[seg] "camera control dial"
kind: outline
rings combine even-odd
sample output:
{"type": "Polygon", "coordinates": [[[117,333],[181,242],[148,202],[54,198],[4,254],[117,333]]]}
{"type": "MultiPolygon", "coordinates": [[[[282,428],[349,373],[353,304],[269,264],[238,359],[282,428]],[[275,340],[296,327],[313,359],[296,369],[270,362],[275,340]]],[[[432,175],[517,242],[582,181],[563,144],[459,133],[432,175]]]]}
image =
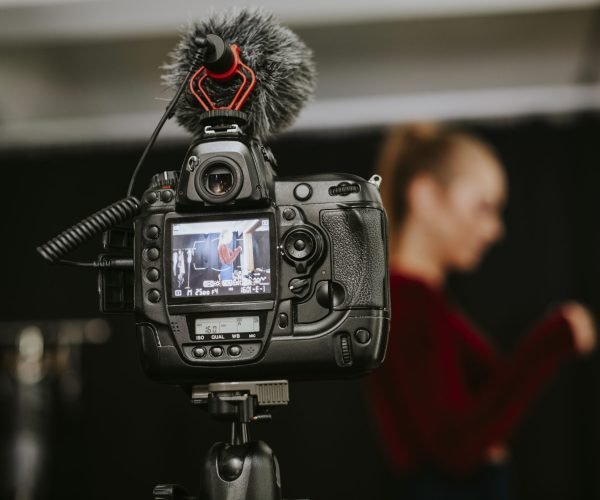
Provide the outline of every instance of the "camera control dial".
{"type": "Polygon", "coordinates": [[[156,174],[152,177],[150,185],[150,190],[169,189],[174,189],[178,182],[178,171],[165,171],[158,174],[156,174]]]}

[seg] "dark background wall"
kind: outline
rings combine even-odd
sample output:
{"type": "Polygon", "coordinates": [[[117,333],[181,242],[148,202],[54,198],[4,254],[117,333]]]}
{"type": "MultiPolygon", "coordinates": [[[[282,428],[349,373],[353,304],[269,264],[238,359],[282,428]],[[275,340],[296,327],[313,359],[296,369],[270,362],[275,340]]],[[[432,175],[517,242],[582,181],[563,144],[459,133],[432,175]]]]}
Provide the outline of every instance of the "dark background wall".
{"type": "MultiPolygon", "coordinates": [[[[481,328],[507,353],[535,318],[556,302],[575,297],[600,311],[600,245],[597,221],[600,196],[600,117],[592,114],[552,120],[539,118],[517,122],[464,124],[494,144],[509,171],[510,197],[505,216],[508,237],[492,250],[479,272],[454,278],[449,282],[451,295],[481,328]]],[[[182,482],[195,492],[202,456],[212,441],[226,438],[228,430],[190,406],[182,390],[149,382],[141,372],[131,317],[111,317],[113,334],[108,344],[83,347],[83,397],[76,407],[53,406],[46,417],[51,434],[46,499],[150,498],[152,486],[159,482],[182,482]]],[[[0,320],[17,320],[98,316],[94,271],[47,266],[35,254],[35,246],[83,217],[124,196],[130,172],[143,145],[107,145],[3,151],[0,155],[5,174],[2,192],[4,215],[1,252],[0,320]]],[[[318,500],[383,498],[391,478],[372,423],[364,381],[295,383],[291,386],[292,404],[276,411],[273,423],[256,425],[251,434],[269,442],[278,454],[282,468],[285,496],[318,500]]],[[[596,355],[587,360],[566,366],[533,406],[514,437],[514,489],[522,499],[600,499],[599,371],[596,355]]],[[[381,129],[285,136],[272,143],[282,175],[342,170],[370,176],[381,137],[381,129]]],[[[148,163],[147,176],[158,170],[178,168],[188,144],[184,143],[159,144],[148,163]]],[[[97,249],[92,243],[80,252],[81,258],[92,257],[97,249]]],[[[1,411],[11,412],[7,402],[1,411]]]]}

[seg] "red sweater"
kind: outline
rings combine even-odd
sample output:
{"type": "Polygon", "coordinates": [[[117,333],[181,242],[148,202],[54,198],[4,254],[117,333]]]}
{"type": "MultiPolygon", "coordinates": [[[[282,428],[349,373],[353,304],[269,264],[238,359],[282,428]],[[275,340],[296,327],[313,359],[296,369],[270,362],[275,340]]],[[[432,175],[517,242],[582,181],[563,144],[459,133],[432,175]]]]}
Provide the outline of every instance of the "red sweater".
{"type": "Polygon", "coordinates": [[[565,359],[573,355],[575,351],[572,333],[567,322],[560,313],[553,314],[538,324],[520,344],[510,358],[501,359],[482,335],[449,304],[443,293],[430,287],[423,282],[405,275],[391,274],[392,321],[387,356],[383,365],[371,379],[377,420],[387,449],[397,469],[403,472],[427,464],[458,473],[468,472],[484,461],[484,452],[490,445],[501,443],[507,438],[533,397],[565,359]]]}

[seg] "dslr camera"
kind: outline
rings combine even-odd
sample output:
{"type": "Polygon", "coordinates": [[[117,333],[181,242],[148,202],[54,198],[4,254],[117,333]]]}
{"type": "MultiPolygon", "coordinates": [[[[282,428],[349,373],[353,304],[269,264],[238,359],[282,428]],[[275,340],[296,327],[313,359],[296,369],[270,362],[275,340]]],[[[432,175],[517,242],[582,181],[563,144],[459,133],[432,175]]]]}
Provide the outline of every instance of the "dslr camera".
{"type": "Polygon", "coordinates": [[[348,173],[278,178],[275,173],[276,162],[269,148],[243,134],[245,118],[242,112],[210,112],[201,136],[188,150],[180,170],[155,175],[142,197],[141,212],[134,222],[134,305],[137,330],[145,370],[151,378],[179,384],[229,380],[319,378],[338,378],[370,372],[384,360],[389,318],[386,221],[378,190],[379,178],[365,179],[348,173]]]}
{"type": "Polygon", "coordinates": [[[303,44],[292,34],[261,13],[241,14],[239,19],[226,20],[220,30],[245,42],[247,58],[262,80],[241,59],[239,47],[213,34],[204,35],[206,26],[190,32],[179,47],[179,59],[170,74],[179,87],[133,173],[127,197],[85,219],[37,249],[48,262],[101,268],[99,284],[102,311],[134,311],[143,364],[151,379],[180,384],[277,379],[340,378],[368,373],[382,363],[386,350],[389,319],[389,280],[387,268],[387,223],[378,188],[381,180],[377,175],[368,180],[347,173],[278,178],[273,153],[259,141],[256,124],[285,124],[298,111],[313,83],[314,72],[303,44]],[[139,169],[165,121],[175,114],[196,136],[179,170],[169,170],[154,176],[140,199],[130,195],[139,169]],[[94,263],[67,262],[61,257],[103,232],[105,253],[94,263]],[[283,55],[273,56],[273,33],[279,33],[283,55]],[[254,99],[253,114],[240,111],[249,96],[254,99]],[[272,78],[271,73],[275,67],[288,78],[272,78]],[[277,99],[277,106],[263,106],[268,99],[277,99]],[[263,58],[263,54],[271,54],[272,63],[263,58]],[[120,232],[119,226],[127,221],[128,227],[120,232]],[[228,100],[230,104],[219,106],[214,103],[228,100]]]}

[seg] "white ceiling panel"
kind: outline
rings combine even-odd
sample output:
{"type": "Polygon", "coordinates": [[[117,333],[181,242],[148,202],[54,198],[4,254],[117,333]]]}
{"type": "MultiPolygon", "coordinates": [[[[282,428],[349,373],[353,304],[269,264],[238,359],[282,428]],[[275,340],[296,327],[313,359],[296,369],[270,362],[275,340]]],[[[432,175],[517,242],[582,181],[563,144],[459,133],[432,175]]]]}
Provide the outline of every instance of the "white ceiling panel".
{"type": "Polygon", "coordinates": [[[570,10],[588,8],[600,5],[600,0],[369,0],[312,0],[292,1],[270,0],[253,1],[241,0],[78,0],[65,1],[37,0],[0,0],[0,41],[30,43],[39,40],[61,40],[79,38],[133,37],[152,34],[173,34],[177,27],[204,16],[213,10],[236,6],[261,6],[273,11],[285,22],[296,26],[333,25],[397,19],[458,16],[565,9],[570,10]]]}
{"type": "MultiPolygon", "coordinates": [[[[597,10],[585,6],[597,2],[568,2],[581,7],[563,10],[543,9],[564,7],[565,2],[534,0],[518,2],[528,7],[529,11],[487,15],[416,17],[397,15],[377,20],[369,18],[343,24],[344,15],[357,15],[364,1],[349,0],[336,24],[299,22],[294,28],[314,51],[320,76],[316,98],[299,120],[298,129],[362,126],[414,119],[458,119],[470,117],[521,116],[530,113],[562,113],[600,108],[598,47],[592,50],[591,36],[598,17],[597,10]],[[581,77],[587,67],[587,79],[581,77]]],[[[160,68],[178,39],[173,27],[181,20],[181,12],[165,10],[163,19],[138,6],[137,27],[124,36],[122,28],[133,18],[129,1],[114,3],[89,1],[90,11],[85,2],[76,5],[0,8],[0,24],[9,24],[5,14],[14,15],[14,33],[25,33],[36,14],[50,13],[36,20],[41,31],[30,39],[9,40],[0,28],[0,147],[11,144],[119,140],[144,140],[163,110],[170,95],[160,84],[160,68]],[[74,32],[57,30],[61,22],[63,27],[76,25],[79,31],[98,29],[99,36],[74,37],[74,32]],[[145,31],[154,21],[164,27],[155,32],[145,31]],[[61,18],[62,14],[75,12],[82,18],[61,18]],[[21,24],[16,21],[18,12],[27,14],[21,24]],[[103,10],[108,4],[113,6],[111,11],[103,10]]],[[[416,3],[374,0],[368,4],[396,13],[400,3],[406,14],[416,3]]],[[[312,16],[282,2],[278,5],[291,20],[312,16]]],[[[419,0],[422,5],[476,5],[471,0],[441,1],[419,0]]],[[[170,125],[166,135],[183,136],[184,132],[170,125]]],[[[329,2],[322,2],[321,13],[331,7],[329,2]]],[[[477,2],[491,9],[494,2],[477,2]]]]}

